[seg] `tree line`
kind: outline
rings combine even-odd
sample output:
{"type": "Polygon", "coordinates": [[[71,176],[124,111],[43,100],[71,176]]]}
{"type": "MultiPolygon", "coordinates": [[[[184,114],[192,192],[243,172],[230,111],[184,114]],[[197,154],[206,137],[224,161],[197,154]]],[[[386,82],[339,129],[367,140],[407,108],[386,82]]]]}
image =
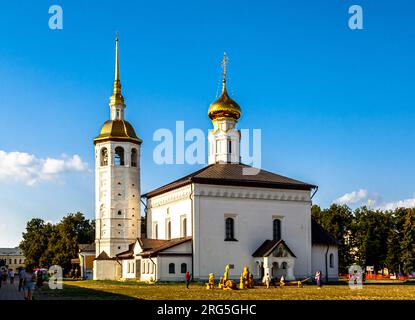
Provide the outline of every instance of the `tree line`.
{"type": "Polygon", "coordinates": [[[95,225],[94,221],[88,220],[81,212],[71,213],[66,216],[59,222],[55,224],[50,223],[38,218],[34,218],[27,222],[26,229],[23,233],[23,239],[19,246],[23,253],[26,259],[26,265],[35,266],[41,266],[60,265],[67,273],[71,268],[71,259],[78,258],[79,244],[88,244],[94,242],[95,236],[95,225]]]}
{"type": "MultiPolygon", "coordinates": [[[[391,272],[409,274],[415,271],[415,208],[400,208],[393,210],[384,210],[371,209],[365,206],[353,210],[345,205],[332,204],[329,208],[322,209],[317,205],[312,206],[312,216],[321,226],[338,240],[339,244],[338,250],[339,256],[339,273],[344,274],[348,273],[348,267],[355,263],[362,266],[374,266],[375,270],[382,270],[386,268],[391,272]]],[[[48,223],[41,219],[35,218],[28,221],[20,246],[28,265],[37,266],[47,266],[55,264],[60,265],[67,272],[71,267],[71,259],[78,257],[78,245],[82,243],[93,243],[95,238],[95,225],[93,220],[87,220],[81,212],[67,214],[60,222],[54,224],[48,223]]]]}
{"type": "Polygon", "coordinates": [[[387,268],[390,273],[397,273],[410,274],[415,271],[415,208],[400,208],[393,210],[386,210],[372,209],[365,206],[358,208],[353,211],[346,205],[341,205],[333,204],[328,208],[322,209],[317,205],[312,205],[312,216],[322,227],[336,238],[339,242],[338,253],[339,251],[339,273],[346,274],[349,266],[355,263],[361,266],[374,266],[375,271],[379,271],[387,268]]]}

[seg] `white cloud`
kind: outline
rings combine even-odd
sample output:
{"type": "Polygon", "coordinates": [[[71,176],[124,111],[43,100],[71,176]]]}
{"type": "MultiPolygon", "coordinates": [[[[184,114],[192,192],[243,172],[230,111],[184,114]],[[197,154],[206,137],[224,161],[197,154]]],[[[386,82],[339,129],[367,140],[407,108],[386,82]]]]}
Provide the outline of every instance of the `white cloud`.
{"type": "Polygon", "coordinates": [[[369,193],[367,189],[358,189],[360,190],[350,192],[345,194],[338,198],[334,200],[334,203],[341,204],[341,205],[345,204],[347,205],[365,202],[366,202],[370,199],[369,193]]]}
{"type": "Polygon", "coordinates": [[[370,192],[366,189],[359,189],[345,194],[333,201],[334,203],[341,204],[361,206],[366,205],[370,205],[370,207],[381,210],[393,210],[397,208],[411,208],[415,207],[415,194],[413,198],[389,202],[384,202],[380,196],[376,193],[370,192]]]}
{"type": "Polygon", "coordinates": [[[47,158],[45,159],[39,158],[34,155],[23,152],[6,152],[0,149],[0,180],[11,180],[24,183],[28,185],[34,185],[40,181],[51,180],[55,180],[59,178],[61,174],[68,172],[81,172],[88,171],[88,167],[87,163],[83,162],[79,155],[74,154],[71,158],[66,155],[62,155],[61,159],[47,158]]]}
{"type": "Polygon", "coordinates": [[[412,198],[391,202],[381,204],[378,208],[382,210],[393,210],[397,208],[415,208],[415,197],[413,198],[412,198]]]}

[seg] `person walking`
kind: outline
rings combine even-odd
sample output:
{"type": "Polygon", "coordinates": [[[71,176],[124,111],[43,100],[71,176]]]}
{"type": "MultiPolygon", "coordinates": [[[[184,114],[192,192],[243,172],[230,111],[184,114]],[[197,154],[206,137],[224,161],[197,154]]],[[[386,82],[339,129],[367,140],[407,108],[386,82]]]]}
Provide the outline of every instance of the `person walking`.
{"type": "Polygon", "coordinates": [[[322,277],[321,271],[317,271],[315,277],[317,284],[317,288],[320,289],[321,289],[321,275],[322,277]]]}
{"type": "Polygon", "coordinates": [[[24,280],[26,276],[26,273],[25,268],[22,267],[19,272],[18,274],[19,278],[19,283],[18,290],[19,292],[23,289],[24,285],[24,280]]]}
{"type": "Polygon", "coordinates": [[[31,267],[29,267],[25,274],[24,282],[25,296],[25,300],[33,300],[33,293],[35,289],[35,285],[36,277],[31,267]]]}
{"type": "Polygon", "coordinates": [[[269,288],[271,279],[270,278],[269,274],[268,273],[264,276],[263,281],[263,283],[266,285],[267,289],[269,288]]]}
{"type": "Polygon", "coordinates": [[[8,277],[9,277],[10,284],[14,284],[14,280],[15,274],[13,270],[11,268],[8,273],[8,277]]]}
{"type": "Polygon", "coordinates": [[[189,272],[187,270],[185,274],[186,288],[189,289],[190,281],[191,277],[189,272]]]}

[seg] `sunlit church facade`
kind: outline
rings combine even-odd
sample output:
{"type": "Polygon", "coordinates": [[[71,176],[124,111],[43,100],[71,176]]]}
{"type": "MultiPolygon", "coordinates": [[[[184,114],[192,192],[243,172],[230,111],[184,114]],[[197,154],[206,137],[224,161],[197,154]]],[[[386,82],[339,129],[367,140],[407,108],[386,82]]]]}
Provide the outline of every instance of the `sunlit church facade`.
{"type": "Polygon", "coordinates": [[[336,280],[338,273],[338,253],[336,240],[311,219],[311,197],[318,187],[260,169],[256,170],[240,162],[240,132],[236,127],[241,114],[241,107],[227,94],[226,79],[226,55],[223,66],[222,91],[220,97],[209,106],[208,115],[214,125],[208,136],[209,147],[208,158],[209,164],[201,169],[145,194],[141,194],[140,183],[140,150],[142,142],[131,124],[125,120],[125,104],[121,89],[117,38],[116,42],[115,77],[113,93],[110,99],[110,119],[103,124],[99,136],[95,138],[96,237],[93,276],[96,280],[113,279],[134,279],[142,281],[183,281],[185,272],[189,271],[195,280],[207,279],[210,273],[214,273],[217,279],[223,274],[225,265],[229,264],[229,277],[238,280],[246,264],[256,279],[260,279],[266,274],[275,277],[283,276],[288,280],[307,278],[319,270],[323,273],[323,279],[336,280]],[[141,205],[146,213],[146,230],[141,230],[141,205]]]}

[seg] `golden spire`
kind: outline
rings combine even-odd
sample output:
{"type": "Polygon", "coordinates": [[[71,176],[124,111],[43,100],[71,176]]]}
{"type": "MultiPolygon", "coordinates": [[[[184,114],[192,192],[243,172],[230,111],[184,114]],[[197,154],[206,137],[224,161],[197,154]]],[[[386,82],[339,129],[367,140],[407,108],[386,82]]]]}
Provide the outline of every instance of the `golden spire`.
{"type": "Polygon", "coordinates": [[[221,64],[222,64],[223,73],[222,84],[222,92],[223,94],[226,90],[226,83],[227,69],[227,65],[228,59],[225,51],[224,54],[223,59],[221,64]]]}
{"type": "Polygon", "coordinates": [[[124,101],[124,99],[121,93],[121,84],[119,76],[119,63],[118,42],[118,34],[117,32],[115,42],[116,40],[115,57],[115,78],[113,86],[113,93],[111,97],[110,98],[110,106],[121,105],[125,106],[124,101]]]}

